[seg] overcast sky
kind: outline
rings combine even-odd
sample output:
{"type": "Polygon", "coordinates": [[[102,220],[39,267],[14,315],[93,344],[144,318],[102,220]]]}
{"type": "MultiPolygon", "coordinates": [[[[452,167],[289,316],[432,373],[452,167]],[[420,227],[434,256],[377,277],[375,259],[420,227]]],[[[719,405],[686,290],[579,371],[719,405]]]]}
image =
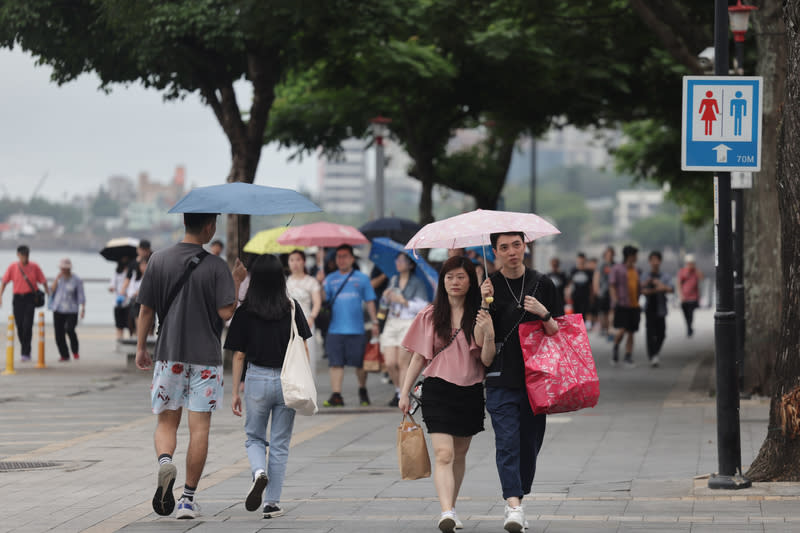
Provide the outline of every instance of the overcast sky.
{"type": "MultiPolygon", "coordinates": [[[[188,184],[200,186],[224,183],[230,167],[230,146],[211,110],[194,95],[178,102],[163,102],[160,92],[135,86],[127,88],[116,85],[109,96],[98,90],[99,80],[94,76],[85,75],[75,82],[60,86],[50,81],[51,67],[36,66],[33,58],[17,48],[13,52],[0,48],[0,195],[29,198],[42,178],[47,175],[39,194],[51,199],[66,198],[95,191],[109,176],[122,174],[134,178],[142,171],[147,172],[153,180],[166,182],[173,176],[175,167],[180,164],[186,167],[188,184]]],[[[255,183],[288,188],[316,188],[316,158],[305,158],[302,163],[287,162],[290,151],[278,151],[270,146],[263,150],[255,183]]],[[[240,98],[240,106],[247,107],[250,101],[240,98]]]]}

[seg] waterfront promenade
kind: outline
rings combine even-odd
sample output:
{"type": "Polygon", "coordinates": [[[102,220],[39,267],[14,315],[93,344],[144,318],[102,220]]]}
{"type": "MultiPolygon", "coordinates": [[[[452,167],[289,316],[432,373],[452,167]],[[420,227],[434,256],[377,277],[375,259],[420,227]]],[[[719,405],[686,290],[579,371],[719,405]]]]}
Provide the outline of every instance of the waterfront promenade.
{"type": "MultiPolygon", "coordinates": [[[[394,431],[401,418],[398,410],[383,407],[393,391],[374,374],[368,381],[373,407],[356,409],[356,384],[351,372],[345,373],[345,409],[324,409],[314,417],[297,417],[282,501],[286,516],[268,520],[244,509],[243,501],[251,480],[244,448],[243,420],[232,415],[227,394],[222,409],[213,416],[209,457],[197,494],[203,515],[192,522],[154,515],[150,506],[157,468],[151,442],[155,419],[149,412],[149,374],[126,368],[125,356],[115,352],[113,328],[80,326],[81,361],[59,364],[51,336],[47,338],[47,369],[18,364],[15,376],[0,376],[0,532],[81,531],[99,532],[222,531],[232,533],[274,530],[339,533],[376,531],[395,532],[438,531],[434,523],[439,511],[432,480],[400,481],[397,468],[394,431]]],[[[596,335],[591,336],[601,379],[601,400],[597,408],[550,417],[532,496],[524,499],[530,532],[609,531],[800,531],[800,484],[754,484],[754,488],[732,492],[709,490],[705,476],[717,469],[715,403],[708,393],[712,375],[713,312],[699,310],[696,336],[687,340],[679,312],[672,310],[661,368],[651,369],[645,363],[643,333],[636,336],[637,369],[610,368],[610,343],[596,335]]],[[[468,532],[502,532],[503,506],[494,461],[493,435],[487,415],[486,431],[474,437],[457,510],[468,532]]],[[[743,400],[741,414],[743,464],[752,462],[767,431],[768,399],[743,400]]],[[[185,421],[179,434],[176,493],[182,488],[187,433],[185,421]]],[[[330,394],[324,359],[317,375],[320,401],[330,394]]]]}

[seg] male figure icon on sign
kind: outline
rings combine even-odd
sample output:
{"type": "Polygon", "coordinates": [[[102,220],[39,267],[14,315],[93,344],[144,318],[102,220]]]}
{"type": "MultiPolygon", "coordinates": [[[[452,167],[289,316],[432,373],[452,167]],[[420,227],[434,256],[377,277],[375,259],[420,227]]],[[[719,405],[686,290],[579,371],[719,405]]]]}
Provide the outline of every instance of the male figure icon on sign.
{"type": "Polygon", "coordinates": [[[700,101],[699,114],[701,114],[701,118],[705,123],[705,135],[712,135],[713,122],[717,120],[717,115],[720,111],[717,100],[713,98],[713,91],[706,91],[706,98],[700,101]]]}
{"type": "Polygon", "coordinates": [[[734,135],[738,136],[742,135],[742,117],[747,116],[747,99],[742,98],[743,94],[742,91],[736,91],[735,96],[737,97],[730,100],[730,113],[734,118],[734,135]]]}

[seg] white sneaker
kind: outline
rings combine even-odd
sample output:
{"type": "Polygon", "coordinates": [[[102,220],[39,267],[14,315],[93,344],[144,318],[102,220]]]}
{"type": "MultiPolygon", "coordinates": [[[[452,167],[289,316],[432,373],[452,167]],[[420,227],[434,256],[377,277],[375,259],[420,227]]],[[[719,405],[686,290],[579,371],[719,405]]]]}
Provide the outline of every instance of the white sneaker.
{"type": "Polygon", "coordinates": [[[455,509],[452,510],[455,523],[455,528],[456,530],[465,528],[463,524],[458,517],[456,512],[455,509]]]}
{"type": "Polygon", "coordinates": [[[521,533],[525,527],[525,522],[524,511],[522,505],[515,507],[510,507],[506,504],[505,511],[504,529],[510,533],[521,533]]]}
{"type": "Polygon", "coordinates": [[[200,508],[199,504],[195,501],[189,500],[183,496],[178,502],[177,507],[176,519],[192,519],[196,518],[199,514],[200,508]]]}
{"type": "Polygon", "coordinates": [[[655,368],[659,367],[660,363],[660,359],[659,356],[655,355],[650,361],[650,366],[654,368],[655,368]]]}
{"type": "Polygon", "coordinates": [[[440,518],[438,522],[438,528],[444,533],[453,533],[455,529],[456,523],[455,518],[455,513],[452,511],[445,511],[441,513],[440,518]]]}

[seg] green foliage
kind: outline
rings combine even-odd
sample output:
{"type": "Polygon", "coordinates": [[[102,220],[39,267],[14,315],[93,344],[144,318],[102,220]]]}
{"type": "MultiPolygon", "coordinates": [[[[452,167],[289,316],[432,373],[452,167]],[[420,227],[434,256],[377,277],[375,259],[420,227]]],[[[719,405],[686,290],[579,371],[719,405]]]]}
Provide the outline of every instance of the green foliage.
{"type": "Polygon", "coordinates": [[[681,236],[680,219],[674,215],[662,213],[640,220],[636,221],[629,231],[629,237],[639,244],[641,248],[650,250],[654,249],[675,248],[679,247],[681,236]]]}
{"type": "Polygon", "coordinates": [[[51,217],[55,220],[56,224],[63,225],[67,231],[71,231],[77,228],[83,220],[83,211],[78,208],[58,203],[52,203],[40,197],[36,197],[27,202],[20,200],[15,200],[8,198],[0,199],[0,220],[6,221],[9,216],[22,213],[30,215],[44,216],[51,217]]]}
{"type": "Polygon", "coordinates": [[[685,172],[680,169],[680,123],[676,126],[653,119],[649,119],[627,123],[622,130],[626,140],[615,152],[618,171],[632,173],[639,180],[648,180],[661,184],[669,184],[668,198],[685,208],[682,220],[694,227],[699,227],[713,218],[713,179],[711,173],[685,172]]]}

